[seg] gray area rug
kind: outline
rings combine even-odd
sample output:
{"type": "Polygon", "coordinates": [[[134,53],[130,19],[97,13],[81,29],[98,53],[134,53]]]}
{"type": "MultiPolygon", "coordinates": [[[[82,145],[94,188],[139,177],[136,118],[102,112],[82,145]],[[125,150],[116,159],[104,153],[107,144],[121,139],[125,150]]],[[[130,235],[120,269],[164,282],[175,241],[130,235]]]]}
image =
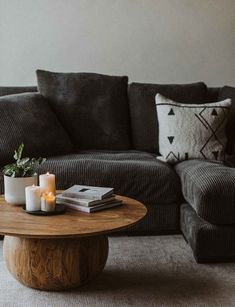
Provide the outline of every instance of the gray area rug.
{"type": "Polygon", "coordinates": [[[110,245],[110,252],[106,267],[102,274],[90,283],[76,290],[65,292],[44,292],[27,288],[18,283],[7,271],[2,256],[2,241],[0,247],[1,251],[0,262],[0,307],[34,307],[41,306],[45,307],[90,306],[163,306],[182,307],[180,306],[221,307],[235,306],[235,263],[215,264],[197,264],[193,258],[191,251],[181,236],[171,236],[131,237],[113,237],[109,239],[110,245]]]}

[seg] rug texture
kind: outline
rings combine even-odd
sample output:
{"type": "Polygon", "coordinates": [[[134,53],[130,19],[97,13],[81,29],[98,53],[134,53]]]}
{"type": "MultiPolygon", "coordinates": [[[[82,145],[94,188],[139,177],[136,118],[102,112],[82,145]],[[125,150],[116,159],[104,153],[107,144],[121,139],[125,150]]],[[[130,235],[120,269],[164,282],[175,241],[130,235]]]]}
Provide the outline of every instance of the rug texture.
{"type": "Polygon", "coordinates": [[[235,306],[235,263],[213,264],[196,264],[191,252],[181,235],[173,236],[129,237],[109,237],[110,251],[108,261],[103,273],[90,283],[76,290],[64,292],[44,292],[27,288],[17,282],[7,271],[2,255],[2,241],[0,247],[1,251],[0,264],[0,306],[9,307],[65,307],[76,306],[80,307],[101,306],[109,307],[114,306],[171,306],[177,307],[190,306],[203,307],[207,306],[214,307],[224,307],[235,306]]]}

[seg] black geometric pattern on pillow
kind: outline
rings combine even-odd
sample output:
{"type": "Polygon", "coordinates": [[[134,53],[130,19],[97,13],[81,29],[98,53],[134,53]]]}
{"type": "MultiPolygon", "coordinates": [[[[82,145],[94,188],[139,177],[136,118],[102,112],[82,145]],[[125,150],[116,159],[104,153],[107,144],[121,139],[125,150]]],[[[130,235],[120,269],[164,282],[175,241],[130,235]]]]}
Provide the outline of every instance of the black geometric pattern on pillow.
{"type": "MultiPolygon", "coordinates": [[[[201,148],[200,152],[205,159],[207,159],[207,151],[208,153],[207,147],[212,138],[216,139],[221,146],[221,152],[223,161],[225,158],[225,145],[216,133],[217,133],[220,128],[224,123],[227,118],[227,111],[228,110],[223,107],[216,107],[216,109],[214,107],[211,113],[212,116],[217,116],[221,109],[222,115],[218,123],[217,127],[213,128],[209,121],[203,116],[203,112],[208,108],[203,108],[199,115],[195,114],[195,115],[200,122],[204,125],[206,129],[210,129],[211,133],[208,137],[207,141],[203,145],[201,148]]],[[[218,150],[216,151],[211,151],[214,156],[215,160],[217,160],[219,156],[219,152],[218,150]]]]}
{"type": "MultiPolygon", "coordinates": [[[[203,112],[208,108],[204,107],[199,113],[200,114],[195,114],[195,116],[202,124],[205,128],[211,131],[211,133],[208,137],[207,141],[203,144],[200,150],[201,155],[206,159],[207,159],[207,146],[213,137],[216,139],[221,146],[221,151],[210,151],[213,155],[215,160],[217,160],[219,156],[219,152],[222,156],[223,161],[225,158],[225,147],[223,143],[220,140],[216,133],[227,118],[225,110],[225,108],[221,107],[215,107],[222,111],[224,115],[221,119],[221,120],[215,130],[210,124],[208,120],[203,116],[203,112]]],[[[168,159],[171,155],[178,161],[180,161],[180,154],[172,151],[171,150],[167,156],[168,159]]],[[[214,106],[213,109],[211,113],[212,116],[218,116],[218,112],[216,110],[214,106]]],[[[174,141],[175,136],[167,136],[168,139],[170,144],[173,144],[173,139],[174,141]]],[[[168,114],[169,115],[175,115],[173,108],[171,108],[168,114]]],[[[188,153],[185,153],[185,160],[188,160],[189,156],[188,153]]]]}
{"type": "Polygon", "coordinates": [[[207,104],[189,105],[177,103],[158,94],[156,97],[156,103],[159,126],[159,150],[163,158],[169,162],[175,163],[184,160],[199,158],[201,159],[218,160],[224,160],[226,143],[225,127],[227,120],[231,101],[229,100],[207,104]]]}
{"type": "MultiPolygon", "coordinates": [[[[221,146],[221,153],[224,160],[225,158],[224,154],[225,152],[225,147],[223,144],[219,139],[216,134],[216,131],[218,131],[220,127],[224,122],[226,119],[226,115],[223,107],[219,107],[217,108],[221,109],[224,114],[219,124],[216,129],[213,129],[213,128],[207,120],[203,117],[203,113],[206,109],[207,108],[203,108],[199,114],[195,114],[195,116],[202,124],[206,129],[210,129],[211,131],[211,136],[210,134],[207,140],[202,146],[200,150],[200,152],[205,159],[207,159],[207,149],[206,151],[207,146],[212,138],[214,137],[218,142],[221,146]]],[[[175,153],[171,150],[167,156],[167,158],[171,155],[173,155],[175,159],[180,160],[179,155],[179,153],[175,153]]],[[[219,156],[219,151],[211,151],[214,156],[215,160],[217,160],[219,156]]],[[[169,143],[172,144],[175,137],[173,136],[168,136],[169,143]]],[[[218,114],[214,107],[213,110],[210,115],[217,116],[218,116],[218,114]]],[[[169,111],[168,115],[175,115],[174,110],[171,108],[170,113],[169,111]]],[[[185,160],[188,160],[188,153],[185,153],[185,160]]]]}
{"type": "Polygon", "coordinates": [[[167,154],[166,159],[168,159],[172,156],[173,157],[178,161],[180,161],[180,157],[178,152],[177,156],[174,152],[170,151],[168,155],[167,154]]]}
{"type": "Polygon", "coordinates": [[[175,115],[175,114],[172,108],[171,108],[168,114],[168,115],[173,116],[171,115],[175,115]]]}
{"type": "Polygon", "coordinates": [[[214,108],[211,114],[211,115],[218,116],[218,114],[216,110],[214,108]]]}
{"type": "Polygon", "coordinates": [[[174,139],[174,136],[168,136],[168,141],[169,139],[170,144],[172,144],[174,139]]]}

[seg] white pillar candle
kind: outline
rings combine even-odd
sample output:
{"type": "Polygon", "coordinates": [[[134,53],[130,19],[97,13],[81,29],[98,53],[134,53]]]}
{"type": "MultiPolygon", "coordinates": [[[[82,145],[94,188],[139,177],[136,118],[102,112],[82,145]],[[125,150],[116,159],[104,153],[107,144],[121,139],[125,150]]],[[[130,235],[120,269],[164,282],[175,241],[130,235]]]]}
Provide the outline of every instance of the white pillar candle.
{"type": "Polygon", "coordinates": [[[51,192],[47,193],[43,193],[41,199],[41,210],[44,211],[54,211],[55,209],[56,203],[56,199],[55,195],[51,192]]]}
{"type": "Polygon", "coordinates": [[[36,186],[32,185],[34,186],[29,186],[25,188],[26,206],[26,210],[29,211],[36,211],[41,209],[41,191],[39,186],[36,186]]]}
{"type": "Polygon", "coordinates": [[[56,192],[55,179],[55,175],[48,172],[45,174],[43,174],[39,176],[39,183],[41,190],[42,193],[48,193],[52,192],[55,196],[56,192]]]}

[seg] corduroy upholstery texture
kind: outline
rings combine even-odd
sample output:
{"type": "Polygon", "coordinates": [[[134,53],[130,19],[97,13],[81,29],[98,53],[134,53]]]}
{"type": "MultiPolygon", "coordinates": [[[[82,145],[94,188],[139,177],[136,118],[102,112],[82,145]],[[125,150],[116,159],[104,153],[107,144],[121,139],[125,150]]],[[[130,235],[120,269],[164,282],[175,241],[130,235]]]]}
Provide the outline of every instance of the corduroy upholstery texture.
{"type": "Polygon", "coordinates": [[[140,222],[133,226],[124,230],[125,231],[120,231],[121,233],[138,235],[138,234],[142,235],[151,234],[169,234],[174,233],[172,234],[180,233],[179,222],[179,210],[180,208],[179,203],[162,204],[156,203],[158,204],[152,205],[145,204],[148,210],[147,214],[140,222]]]}
{"type": "Polygon", "coordinates": [[[53,157],[49,157],[45,163],[41,167],[40,172],[44,172],[49,171],[55,173],[57,181],[56,184],[58,189],[65,189],[75,184],[82,184],[94,186],[109,186],[114,187],[116,194],[129,196],[141,201],[145,204],[154,205],[157,203],[164,204],[170,204],[179,200],[181,196],[180,180],[174,171],[172,167],[158,160],[152,155],[148,153],[131,151],[121,152],[108,152],[86,151],[75,154],[53,157]]]}
{"type": "Polygon", "coordinates": [[[37,87],[35,86],[18,87],[4,86],[0,86],[0,96],[2,96],[16,94],[28,92],[37,92],[37,87]]]}
{"type": "MultiPolygon", "coordinates": [[[[161,204],[157,203],[152,205],[144,204],[147,208],[147,215],[137,224],[133,226],[118,232],[123,234],[138,235],[169,234],[173,234],[180,233],[179,222],[179,209],[180,207],[178,202],[174,203],[168,204],[161,204]]],[[[0,176],[0,191],[3,195],[3,176],[0,176]]],[[[1,235],[0,238],[1,240],[1,235]]]]}
{"type": "Polygon", "coordinates": [[[46,71],[38,70],[37,73],[39,91],[43,96],[47,98],[52,108],[55,112],[60,121],[70,136],[75,147],[79,150],[95,149],[96,150],[126,150],[130,149],[130,139],[128,101],[127,91],[128,81],[127,77],[110,76],[92,73],[54,73],[46,71]]]}
{"type": "Polygon", "coordinates": [[[180,210],[180,226],[184,236],[191,247],[193,251],[194,255],[196,259],[199,263],[208,262],[235,261],[235,225],[214,225],[200,218],[195,211],[189,204],[186,203],[181,205],[180,210]]]}
{"type": "Polygon", "coordinates": [[[229,166],[230,167],[234,167],[235,169],[235,154],[231,155],[229,155],[226,160],[225,165],[229,166]]]}
{"type": "Polygon", "coordinates": [[[220,100],[221,98],[221,100],[229,98],[232,100],[232,104],[231,104],[229,116],[226,129],[227,137],[228,137],[227,152],[230,154],[235,154],[235,87],[225,86],[220,89],[220,90],[218,98],[220,100]]]}
{"type": "Polygon", "coordinates": [[[158,124],[155,103],[155,95],[158,93],[170,99],[183,103],[200,103],[207,102],[207,87],[204,83],[200,82],[199,83],[189,84],[183,84],[179,85],[175,84],[171,84],[167,85],[159,84],[131,83],[129,87],[129,98],[130,114],[132,137],[134,149],[144,151],[155,153],[159,153],[158,144],[158,124]]]}
{"type": "MultiPolygon", "coordinates": [[[[214,102],[219,100],[218,97],[220,89],[219,87],[207,87],[207,100],[208,104],[210,102],[214,102]]],[[[222,98],[221,100],[223,100],[222,98]]]]}
{"type": "Polygon", "coordinates": [[[68,188],[75,183],[98,186],[112,186],[117,194],[129,196],[144,203],[148,210],[147,216],[138,224],[126,230],[120,232],[129,234],[168,233],[179,233],[179,200],[181,199],[180,180],[171,167],[166,164],[159,161],[152,155],[148,153],[131,151],[123,152],[106,152],[88,151],[65,156],[49,158],[41,168],[40,172],[50,171],[56,174],[57,183],[57,188],[62,189],[68,188]]]}
{"type": "Polygon", "coordinates": [[[228,167],[222,164],[210,162],[203,160],[190,160],[179,163],[174,167],[181,180],[183,195],[185,199],[195,210],[200,217],[213,224],[222,224],[226,225],[231,224],[235,224],[235,168],[228,167]]]}
{"type": "Polygon", "coordinates": [[[66,154],[72,151],[73,147],[68,136],[50,107],[42,96],[38,93],[23,93],[21,94],[4,96],[0,97],[0,129],[1,133],[0,144],[0,164],[1,166],[13,160],[14,150],[23,142],[25,146],[24,156],[37,157],[39,156],[46,157],[53,155],[66,154]]]}

